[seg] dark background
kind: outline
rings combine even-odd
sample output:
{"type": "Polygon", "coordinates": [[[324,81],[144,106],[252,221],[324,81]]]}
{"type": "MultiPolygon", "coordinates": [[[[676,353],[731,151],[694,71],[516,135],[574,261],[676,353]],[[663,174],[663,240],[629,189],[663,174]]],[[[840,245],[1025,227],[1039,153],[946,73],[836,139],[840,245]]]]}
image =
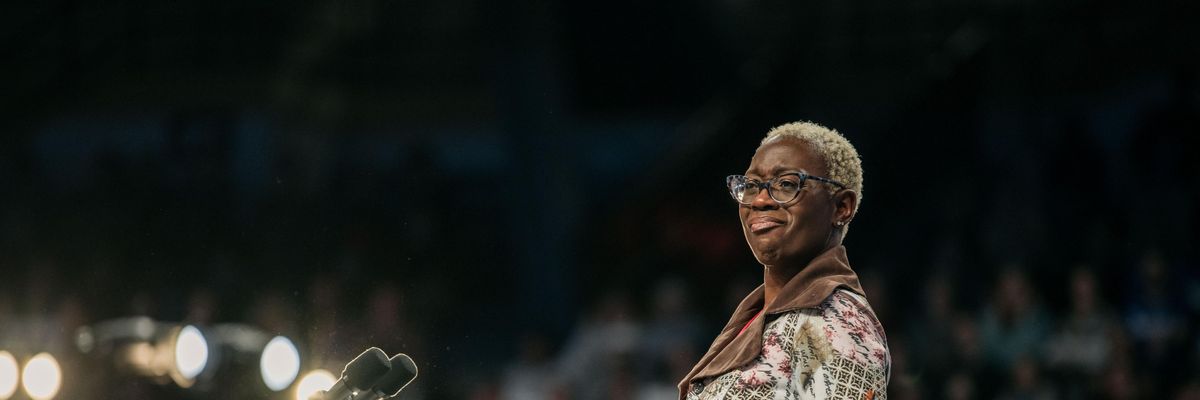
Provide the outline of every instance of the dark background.
{"type": "MultiPolygon", "coordinates": [[[[1192,2],[1038,1],[470,1],[230,2],[229,1],[18,2],[0,7],[0,183],[0,344],[71,354],[75,327],[133,314],[203,324],[242,322],[298,339],[308,368],[336,369],[368,345],[413,355],[423,372],[409,398],[513,397],[632,398],[667,392],[709,344],[738,300],[761,280],[761,270],[744,245],[722,178],[743,171],[763,134],[774,125],[808,119],[841,130],[863,155],[864,204],[845,243],[892,345],[892,398],[939,398],[966,391],[980,398],[1050,392],[1060,398],[1200,396],[1200,277],[1197,273],[1200,173],[1193,136],[1200,132],[1200,105],[1197,6],[1192,2]],[[1072,331],[1079,274],[1095,276],[1099,324],[1072,331]],[[1089,362],[1063,363],[1051,349],[1063,332],[1100,335],[1089,362]],[[996,345],[1025,356],[988,356],[996,345]]],[[[93,377],[65,389],[85,398],[111,398],[123,381],[127,398],[215,398],[216,392],[186,391],[125,376],[93,377]]],[[[102,362],[77,353],[78,365],[102,362]]]]}

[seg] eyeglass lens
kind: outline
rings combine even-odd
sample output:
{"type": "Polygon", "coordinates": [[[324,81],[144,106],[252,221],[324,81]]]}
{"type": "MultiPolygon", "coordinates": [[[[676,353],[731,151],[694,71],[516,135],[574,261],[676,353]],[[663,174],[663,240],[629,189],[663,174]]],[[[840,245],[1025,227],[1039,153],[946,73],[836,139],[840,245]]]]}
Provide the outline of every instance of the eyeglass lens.
{"type": "Polygon", "coordinates": [[[743,204],[750,204],[764,186],[768,187],[768,196],[778,203],[785,203],[795,199],[804,183],[803,177],[794,175],[783,176],[774,178],[764,183],[741,176],[729,176],[728,182],[730,193],[735,200],[743,204]]]}

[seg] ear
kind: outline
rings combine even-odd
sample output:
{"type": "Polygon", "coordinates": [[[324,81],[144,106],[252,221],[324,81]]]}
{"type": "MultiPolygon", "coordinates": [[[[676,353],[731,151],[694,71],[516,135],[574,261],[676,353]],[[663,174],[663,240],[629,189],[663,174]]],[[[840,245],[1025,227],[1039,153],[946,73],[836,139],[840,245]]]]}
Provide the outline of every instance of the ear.
{"type": "Polygon", "coordinates": [[[843,189],[835,193],[833,198],[834,206],[833,224],[848,224],[853,217],[859,201],[859,197],[856,191],[849,189],[843,189]]]}

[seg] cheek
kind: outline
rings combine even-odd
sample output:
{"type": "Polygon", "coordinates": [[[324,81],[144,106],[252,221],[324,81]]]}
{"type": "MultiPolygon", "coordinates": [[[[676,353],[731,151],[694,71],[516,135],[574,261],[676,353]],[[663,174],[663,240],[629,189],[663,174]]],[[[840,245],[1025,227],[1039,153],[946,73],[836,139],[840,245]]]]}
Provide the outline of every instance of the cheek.
{"type": "Polygon", "coordinates": [[[789,214],[790,220],[788,223],[786,234],[786,245],[793,248],[810,246],[815,244],[816,241],[824,241],[826,232],[821,229],[822,223],[820,212],[801,212],[799,213],[789,214]]]}
{"type": "Polygon", "coordinates": [[[738,216],[737,221],[742,230],[743,230],[744,234],[748,234],[748,230],[746,222],[749,212],[745,207],[740,207],[738,212],[738,216]]]}

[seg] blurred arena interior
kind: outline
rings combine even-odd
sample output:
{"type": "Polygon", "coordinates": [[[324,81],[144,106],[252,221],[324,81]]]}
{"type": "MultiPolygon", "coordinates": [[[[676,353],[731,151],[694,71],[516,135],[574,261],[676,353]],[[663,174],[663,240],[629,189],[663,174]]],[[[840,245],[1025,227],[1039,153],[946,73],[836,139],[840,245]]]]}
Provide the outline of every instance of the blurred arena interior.
{"type": "Polygon", "coordinates": [[[1200,398],[1200,236],[1200,164],[1193,138],[1200,132],[1196,2],[980,1],[510,1],[437,0],[328,2],[50,1],[0,5],[1,66],[0,130],[0,398],[141,399],[296,398],[299,388],[327,387],[345,363],[369,345],[412,356],[422,373],[400,399],[675,399],[675,387],[762,272],[746,247],[722,178],[742,171],[766,129],[784,122],[809,119],[840,130],[857,146],[865,164],[864,204],[845,245],[887,332],[893,359],[890,398],[969,399],[1200,398]]]}

